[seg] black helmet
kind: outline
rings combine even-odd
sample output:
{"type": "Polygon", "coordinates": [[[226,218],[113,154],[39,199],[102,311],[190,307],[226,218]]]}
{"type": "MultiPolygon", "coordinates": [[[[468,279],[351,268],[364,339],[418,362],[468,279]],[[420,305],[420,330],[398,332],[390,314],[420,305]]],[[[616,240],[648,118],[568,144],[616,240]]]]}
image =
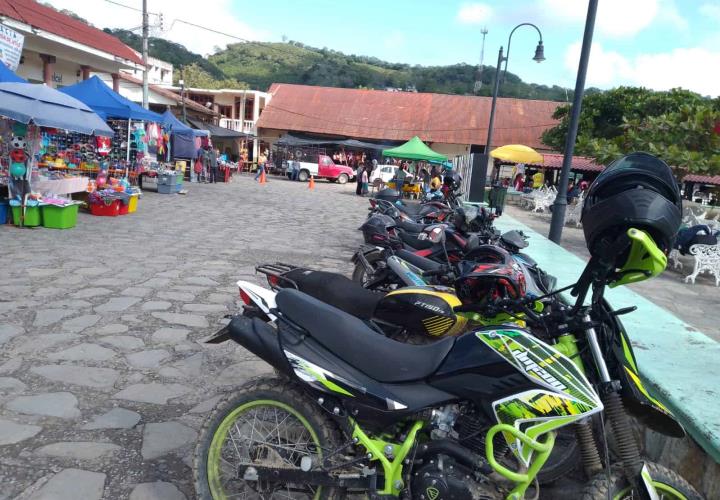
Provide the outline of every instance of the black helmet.
{"type": "MultiPolygon", "coordinates": [[[[588,190],[582,212],[582,222],[587,247],[593,256],[599,249],[598,244],[604,240],[611,242],[621,233],[631,228],[636,228],[647,232],[661,250],[667,254],[671,248],[681,222],[682,204],[679,189],[671,170],[665,162],[654,156],[643,152],[635,152],[618,159],[611,164],[597,177],[588,190]]],[[[622,267],[622,263],[618,263],[618,267],[622,267]]]]}
{"type": "Polygon", "coordinates": [[[394,203],[400,199],[400,193],[396,190],[390,188],[386,188],[379,191],[375,196],[376,199],[389,201],[394,203]]]}
{"type": "Polygon", "coordinates": [[[392,248],[398,248],[402,247],[402,243],[395,231],[396,223],[391,217],[383,214],[374,214],[366,220],[366,222],[359,228],[363,233],[365,243],[375,245],[392,248]]]}

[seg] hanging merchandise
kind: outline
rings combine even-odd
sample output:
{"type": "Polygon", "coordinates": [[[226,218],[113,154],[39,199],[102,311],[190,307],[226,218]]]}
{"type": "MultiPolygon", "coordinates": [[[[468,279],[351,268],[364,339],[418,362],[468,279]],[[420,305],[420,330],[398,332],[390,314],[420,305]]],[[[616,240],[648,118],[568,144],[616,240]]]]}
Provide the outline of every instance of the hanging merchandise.
{"type": "Polygon", "coordinates": [[[109,156],[111,149],[111,143],[112,143],[111,139],[107,137],[98,136],[94,139],[96,139],[97,154],[100,156],[105,157],[109,156]]]}

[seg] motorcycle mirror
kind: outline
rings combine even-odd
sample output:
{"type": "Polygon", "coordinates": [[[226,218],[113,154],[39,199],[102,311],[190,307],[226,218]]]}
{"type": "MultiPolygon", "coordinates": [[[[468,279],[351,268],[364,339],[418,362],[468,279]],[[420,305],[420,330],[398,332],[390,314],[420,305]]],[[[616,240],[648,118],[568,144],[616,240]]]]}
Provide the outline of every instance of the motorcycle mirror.
{"type": "Polygon", "coordinates": [[[444,243],[445,239],[445,231],[443,225],[435,225],[428,228],[427,233],[427,237],[431,242],[436,244],[440,243],[444,243]]]}

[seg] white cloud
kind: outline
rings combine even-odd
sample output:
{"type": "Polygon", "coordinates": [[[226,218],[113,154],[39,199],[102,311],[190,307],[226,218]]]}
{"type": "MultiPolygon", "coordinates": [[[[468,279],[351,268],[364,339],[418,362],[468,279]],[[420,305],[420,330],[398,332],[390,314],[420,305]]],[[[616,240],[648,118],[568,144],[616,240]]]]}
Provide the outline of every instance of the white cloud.
{"type": "Polygon", "coordinates": [[[680,12],[677,7],[674,0],[661,0],[659,7],[658,20],[680,30],[687,30],[689,27],[689,22],[680,12]]]}
{"type": "MultiPolygon", "coordinates": [[[[164,18],[165,32],[157,36],[185,45],[191,51],[202,54],[213,53],[215,47],[223,48],[228,44],[237,43],[239,40],[180,23],[178,19],[184,20],[241,38],[252,40],[261,40],[269,38],[267,33],[253,28],[239,20],[233,13],[233,0],[205,0],[199,4],[195,1],[185,0],[150,0],[148,8],[150,12],[163,14],[164,18]]],[[[97,27],[102,28],[108,27],[129,29],[136,28],[142,24],[142,17],[140,12],[100,0],[89,2],[85,0],[46,0],[56,8],[71,10],[97,27]]],[[[141,0],[120,0],[120,2],[132,7],[141,8],[141,0]]],[[[158,18],[151,16],[150,21],[152,25],[158,18]]]]}
{"type": "MultiPolygon", "coordinates": [[[[658,14],[658,0],[604,0],[599,3],[596,19],[596,30],[607,37],[618,38],[631,37],[649,26],[658,14]]],[[[542,0],[542,9],[549,20],[584,25],[587,14],[587,2],[576,0],[542,0]]]]}
{"type": "Polygon", "coordinates": [[[488,22],[493,13],[493,9],[489,5],[481,3],[466,3],[461,6],[456,18],[460,23],[467,24],[480,24],[488,22]]]}
{"type": "Polygon", "coordinates": [[[707,3],[700,6],[699,11],[703,16],[708,17],[719,22],[720,22],[720,5],[716,4],[707,3]]]}
{"type": "MultiPolygon", "coordinates": [[[[679,87],[695,91],[703,95],[720,96],[720,51],[700,47],[690,48],[678,48],[666,53],[642,54],[632,58],[628,58],[615,51],[607,51],[599,44],[593,43],[588,69],[586,87],[594,86],[606,88],[622,85],[644,86],[656,90],[664,90],[679,87]],[[704,68],[701,77],[698,72],[698,68],[704,68]]],[[[565,64],[569,74],[576,75],[581,45],[578,41],[569,47],[565,56],[565,64]]]]}

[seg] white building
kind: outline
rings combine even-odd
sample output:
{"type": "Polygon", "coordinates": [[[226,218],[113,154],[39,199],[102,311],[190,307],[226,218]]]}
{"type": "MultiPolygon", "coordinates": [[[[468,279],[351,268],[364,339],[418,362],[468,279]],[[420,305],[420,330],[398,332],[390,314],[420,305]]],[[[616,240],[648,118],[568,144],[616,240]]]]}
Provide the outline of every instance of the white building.
{"type": "Polygon", "coordinates": [[[142,69],[142,60],[135,51],[113,36],[37,2],[33,0],[14,0],[10,2],[0,2],[0,23],[24,36],[24,42],[20,63],[16,71],[18,75],[34,83],[45,83],[50,86],[59,87],[71,85],[88,78],[93,71],[103,72],[112,75],[113,87],[118,88],[120,70],[142,69]]]}
{"type": "MultiPolygon", "coordinates": [[[[148,57],[148,82],[152,84],[168,86],[173,86],[173,66],[172,64],[153,57],[148,57]]],[[[143,72],[141,68],[131,70],[122,70],[122,71],[142,80],[143,76],[143,72]]]]}

